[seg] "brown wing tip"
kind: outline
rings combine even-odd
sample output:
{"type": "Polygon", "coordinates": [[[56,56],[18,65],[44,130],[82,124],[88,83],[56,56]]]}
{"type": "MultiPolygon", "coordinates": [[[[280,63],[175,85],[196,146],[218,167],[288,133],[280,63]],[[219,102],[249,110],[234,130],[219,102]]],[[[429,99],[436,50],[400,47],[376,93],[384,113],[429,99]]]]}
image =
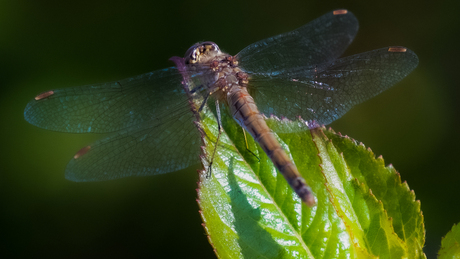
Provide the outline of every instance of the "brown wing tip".
{"type": "Polygon", "coordinates": [[[54,91],[50,90],[52,91],[49,91],[41,93],[35,97],[35,101],[36,99],[37,101],[43,99],[44,99],[54,94],[54,91]]]}
{"type": "Polygon", "coordinates": [[[81,149],[74,155],[74,159],[77,159],[87,153],[91,148],[91,146],[87,146],[81,149]]]}
{"type": "Polygon", "coordinates": [[[348,12],[348,10],[344,9],[338,9],[340,10],[335,10],[333,11],[333,15],[340,15],[347,14],[348,12]]]}
{"type": "Polygon", "coordinates": [[[404,47],[394,46],[393,47],[389,47],[388,50],[388,52],[406,52],[407,50],[408,49],[404,47]]]}

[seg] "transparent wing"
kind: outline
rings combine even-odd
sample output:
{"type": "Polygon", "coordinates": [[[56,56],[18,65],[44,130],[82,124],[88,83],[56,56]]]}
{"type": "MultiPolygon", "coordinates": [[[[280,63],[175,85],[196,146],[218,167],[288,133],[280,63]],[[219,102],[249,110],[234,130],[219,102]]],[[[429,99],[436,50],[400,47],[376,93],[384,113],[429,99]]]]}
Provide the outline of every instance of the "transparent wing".
{"type": "Polygon", "coordinates": [[[149,121],[164,117],[168,111],[185,102],[187,98],[182,89],[181,84],[182,77],[176,68],[168,68],[113,82],[53,90],[44,94],[45,98],[38,96],[27,104],[24,113],[24,117],[29,123],[45,129],[57,131],[77,133],[85,133],[89,132],[100,133],[112,132],[149,121]],[[47,93],[52,94],[47,97],[47,93]]]}
{"type": "Polygon", "coordinates": [[[345,10],[338,10],[324,15],[295,30],[262,40],[246,47],[236,55],[240,67],[248,72],[257,73],[284,73],[285,70],[317,64],[330,62],[341,56],[345,50],[355,37],[359,26],[356,18],[352,13],[345,10]]]}
{"type": "Polygon", "coordinates": [[[174,68],[169,68],[114,82],[63,89],[53,90],[39,95],[27,105],[24,114],[26,120],[31,123],[42,128],[59,131],[79,133],[88,132],[117,132],[110,136],[80,150],[69,163],[66,169],[66,178],[76,181],[93,181],[106,180],[129,176],[150,175],[175,171],[199,162],[200,145],[201,145],[200,135],[194,124],[195,118],[191,110],[188,98],[181,85],[182,75],[174,68]]]}
{"type": "Polygon", "coordinates": [[[199,163],[199,159],[201,140],[199,133],[193,122],[192,112],[184,108],[183,114],[173,114],[172,120],[166,120],[161,123],[153,122],[146,125],[125,129],[82,149],[68,164],[66,170],[66,178],[75,181],[98,181],[107,180],[131,176],[141,176],[158,174],[176,171],[187,167],[191,165],[199,163]]]}
{"type": "Polygon", "coordinates": [[[309,66],[292,69],[283,74],[252,74],[248,87],[261,112],[268,116],[272,114],[292,120],[300,116],[305,120],[319,124],[328,124],[342,116],[355,105],[365,101],[387,89],[407,76],[418,65],[418,59],[415,53],[402,47],[389,47],[375,50],[339,59],[331,63],[321,64],[313,67],[309,66]],[[405,49],[405,52],[398,52],[405,49]]]}

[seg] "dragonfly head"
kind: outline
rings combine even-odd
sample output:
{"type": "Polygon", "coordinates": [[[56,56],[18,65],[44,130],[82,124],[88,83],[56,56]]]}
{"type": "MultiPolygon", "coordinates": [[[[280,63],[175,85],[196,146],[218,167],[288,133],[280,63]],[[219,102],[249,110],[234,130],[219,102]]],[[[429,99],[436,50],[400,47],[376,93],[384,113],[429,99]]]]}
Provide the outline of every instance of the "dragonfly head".
{"type": "Polygon", "coordinates": [[[221,54],[221,52],[218,46],[213,42],[203,42],[201,43],[197,43],[188,49],[185,55],[185,64],[190,64],[205,63],[209,62],[215,57],[221,54]]]}

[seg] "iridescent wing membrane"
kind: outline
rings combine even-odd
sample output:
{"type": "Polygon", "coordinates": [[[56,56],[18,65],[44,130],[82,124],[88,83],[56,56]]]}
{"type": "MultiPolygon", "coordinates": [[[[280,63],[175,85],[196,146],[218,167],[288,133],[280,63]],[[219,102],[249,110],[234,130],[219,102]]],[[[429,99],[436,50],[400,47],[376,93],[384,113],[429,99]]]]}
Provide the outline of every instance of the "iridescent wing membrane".
{"type": "Polygon", "coordinates": [[[418,58],[411,50],[401,47],[391,47],[379,49],[343,58],[337,59],[352,41],[358,29],[358,22],[352,13],[343,10],[326,14],[308,24],[293,31],[260,41],[245,48],[236,56],[240,67],[246,71],[250,77],[248,88],[260,111],[268,117],[272,114],[293,120],[299,116],[313,127],[323,124],[328,124],[339,118],[354,106],[380,93],[401,80],[411,72],[418,64],[418,58]]]}
{"type": "MultiPolygon", "coordinates": [[[[99,141],[77,153],[76,158],[71,160],[66,169],[66,178],[76,181],[93,181],[113,179],[128,176],[157,174],[175,171],[199,162],[201,140],[199,133],[194,124],[195,117],[191,110],[187,95],[181,87],[182,75],[173,67],[114,82],[51,91],[38,96],[27,105],[24,114],[26,120],[39,127],[57,131],[79,133],[93,132],[98,133],[114,132],[111,136],[99,141]]],[[[410,49],[405,52],[391,51],[387,48],[338,59],[356,35],[358,22],[352,13],[331,12],[293,31],[260,41],[245,48],[236,57],[240,65],[250,76],[248,87],[261,112],[294,119],[299,116],[308,121],[315,121],[320,124],[327,124],[340,117],[354,105],[374,96],[400,80],[416,67],[418,60],[416,56],[410,49]]]]}
{"type": "Polygon", "coordinates": [[[175,68],[169,68],[118,81],[65,89],[53,90],[52,94],[43,99],[37,98],[28,103],[24,113],[25,119],[32,124],[46,129],[65,132],[81,133],[92,132],[99,133],[116,132],[110,136],[95,143],[88,148],[81,149],[87,153],[69,161],[66,170],[66,178],[75,181],[93,181],[106,180],[129,176],[150,175],[175,171],[199,163],[199,157],[201,141],[200,136],[194,124],[194,116],[189,105],[187,95],[181,86],[182,76],[175,68]]]}

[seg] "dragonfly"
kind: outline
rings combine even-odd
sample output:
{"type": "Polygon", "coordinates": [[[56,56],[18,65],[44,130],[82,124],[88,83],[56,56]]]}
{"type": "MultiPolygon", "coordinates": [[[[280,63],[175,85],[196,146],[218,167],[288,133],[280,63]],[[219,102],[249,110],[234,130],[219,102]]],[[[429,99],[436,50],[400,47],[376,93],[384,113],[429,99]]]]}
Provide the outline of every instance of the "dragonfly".
{"type": "Polygon", "coordinates": [[[292,120],[301,118],[309,129],[328,124],[341,117],[354,106],[375,96],[403,79],[418,65],[418,56],[408,48],[397,46],[378,49],[346,57],[339,58],[355,37],[359,27],[356,17],[348,10],[342,9],[330,12],[292,31],[259,41],[248,46],[233,56],[221,51],[217,44],[210,42],[195,43],[183,57],[171,57],[176,66],[117,81],[47,91],[38,95],[27,104],[24,113],[25,120],[34,125],[49,130],[74,133],[113,133],[109,136],[79,150],[68,164],[65,171],[66,178],[73,181],[100,181],[132,176],[142,176],[166,173],[183,169],[200,162],[201,146],[201,133],[196,126],[205,105],[211,100],[215,101],[219,126],[219,137],[221,130],[220,105],[227,106],[236,122],[253,137],[304,203],[310,206],[315,205],[315,196],[264,120],[271,115],[292,120]]]}

